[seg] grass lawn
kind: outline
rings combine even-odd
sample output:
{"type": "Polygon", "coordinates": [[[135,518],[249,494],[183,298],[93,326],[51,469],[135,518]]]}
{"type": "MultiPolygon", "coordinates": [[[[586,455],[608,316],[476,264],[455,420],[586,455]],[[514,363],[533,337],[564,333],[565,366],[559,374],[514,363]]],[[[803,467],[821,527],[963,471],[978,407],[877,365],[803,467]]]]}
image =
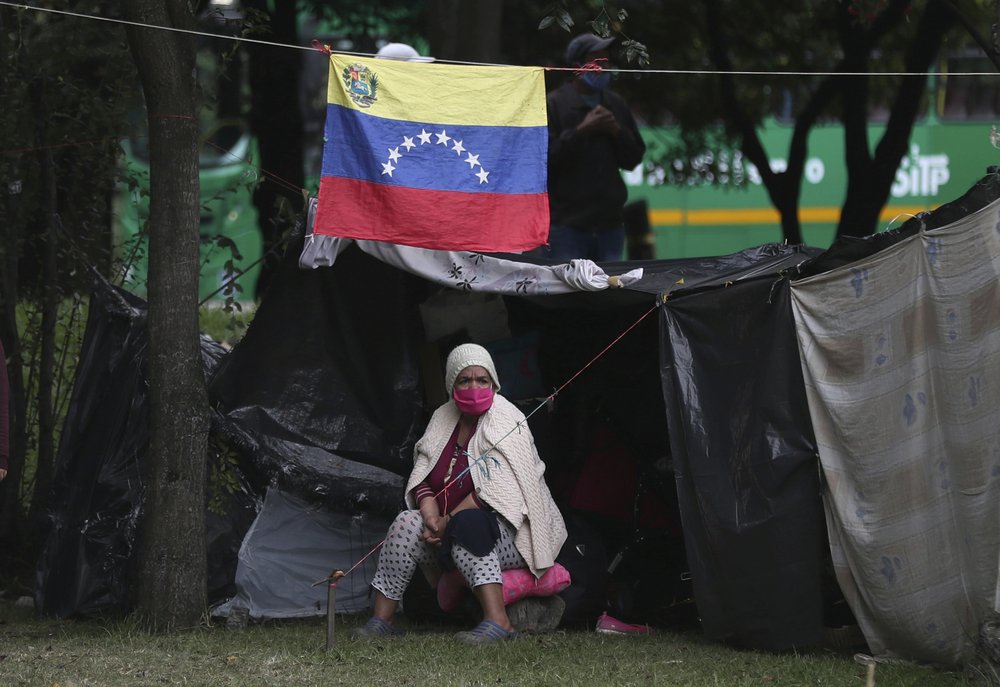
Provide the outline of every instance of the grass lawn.
{"type": "MultiPolygon", "coordinates": [[[[647,637],[609,636],[581,630],[527,636],[497,645],[470,647],[453,642],[454,627],[413,626],[405,637],[377,641],[352,639],[349,632],[365,619],[360,616],[338,617],[335,646],[327,652],[325,618],[252,624],[243,631],[227,631],[221,622],[192,631],[160,636],[147,635],[129,621],[84,621],[36,619],[31,611],[0,600],[0,685],[52,687],[170,685],[272,685],[276,686],[383,685],[598,685],[791,686],[818,685],[866,687],[867,669],[853,660],[851,654],[816,650],[776,654],[734,650],[705,640],[700,634],[660,632],[647,637]]],[[[904,687],[978,684],[960,675],[912,665],[877,665],[875,679],[877,687],[904,687]]]]}

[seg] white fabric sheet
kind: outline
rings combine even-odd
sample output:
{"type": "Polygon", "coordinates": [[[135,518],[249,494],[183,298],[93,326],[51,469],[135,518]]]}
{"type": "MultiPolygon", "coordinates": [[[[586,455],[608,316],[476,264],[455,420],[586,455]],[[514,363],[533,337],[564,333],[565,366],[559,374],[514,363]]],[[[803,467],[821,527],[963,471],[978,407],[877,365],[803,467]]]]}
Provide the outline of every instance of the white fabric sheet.
{"type": "MultiPolygon", "coordinates": [[[[299,261],[300,269],[310,269],[333,266],[337,257],[349,244],[355,243],[360,249],[384,262],[438,284],[462,290],[517,295],[551,295],[582,291],[596,291],[627,286],[641,280],[643,273],[642,268],[631,269],[619,275],[609,275],[591,260],[573,260],[569,263],[548,266],[497,258],[483,253],[437,251],[374,241],[357,241],[310,233],[306,237],[299,261]]],[[[307,222],[311,228],[315,203],[314,199],[310,205],[307,222]]]]}
{"type": "Polygon", "coordinates": [[[998,563],[1000,556],[1000,206],[999,201],[951,225],[918,234],[866,259],[791,284],[792,302],[809,407],[826,484],[824,498],[836,575],[873,653],[954,665],[971,659],[980,623],[998,607],[998,563]]]}

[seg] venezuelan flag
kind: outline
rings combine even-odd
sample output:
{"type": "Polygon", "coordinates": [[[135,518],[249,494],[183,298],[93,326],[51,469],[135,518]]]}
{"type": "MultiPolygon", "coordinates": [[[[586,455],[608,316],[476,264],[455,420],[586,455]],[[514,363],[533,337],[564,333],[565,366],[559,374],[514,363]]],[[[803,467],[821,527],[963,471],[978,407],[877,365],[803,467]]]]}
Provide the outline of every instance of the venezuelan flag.
{"type": "Polygon", "coordinates": [[[549,218],[546,188],[547,130],[543,69],[539,68],[450,65],[364,58],[331,54],[323,163],[314,233],[351,238],[376,240],[433,249],[485,252],[524,251],[547,241],[549,218]]]}

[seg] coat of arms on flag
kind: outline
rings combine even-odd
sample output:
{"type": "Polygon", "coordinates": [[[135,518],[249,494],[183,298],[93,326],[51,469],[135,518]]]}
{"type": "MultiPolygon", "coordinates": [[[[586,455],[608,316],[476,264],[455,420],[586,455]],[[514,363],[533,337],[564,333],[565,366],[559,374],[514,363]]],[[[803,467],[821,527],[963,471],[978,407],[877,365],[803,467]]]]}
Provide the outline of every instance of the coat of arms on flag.
{"type": "Polygon", "coordinates": [[[546,190],[547,131],[543,72],[541,68],[469,66],[403,62],[331,54],[323,162],[315,233],[350,238],[376,240],[440,250],[471,250],[481,252],[524,251],[542,244],[547,238],[549,218],[546,190]]]}

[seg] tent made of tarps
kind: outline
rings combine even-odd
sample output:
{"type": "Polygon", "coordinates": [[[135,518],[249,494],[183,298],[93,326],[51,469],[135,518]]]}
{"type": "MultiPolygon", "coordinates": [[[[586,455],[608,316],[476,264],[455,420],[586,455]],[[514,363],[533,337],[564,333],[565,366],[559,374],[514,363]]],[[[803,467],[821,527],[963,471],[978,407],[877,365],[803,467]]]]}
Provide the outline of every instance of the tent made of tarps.
{"type": "MultiPolygon", "coordinates": [[[[917,588],[934,577],[922,560],[876,555],[871,532],[840,527],[837,514],[846,508],[829,493],[825,526],[820,495],[824,476],[829,481],[828,437],[817,447],[811,420],[832,400],[817,397],[807,331],[838,331],[840,315],[827,307],[822,326],[795,322],[806,292],[826,283],[824,273],[851,275],[849,295],[875,273],[851,270],[917,242],[926,242],[922,260],[932,260],[947,235],[979,256],[949,282],[952,300],[996,314],[996,262],[986,244],[997,241],[984,207],[1000,196],[996,175],[991,174],[964,196],[893,231],[839,242],[821,255],[771,245],[718,259],[602,265],[548,265],[513,256],[443,253],[306,238],[299,256],[300,267],[331,267],[288,274],[285,297],[274,297],[282,327],[295,326],[296,340],[319,335],[326,345],[315,366],[292,366],[290,373],[312,381],[290,384],[287,399],[274,397],[272,408],[315,405],[300,394],[309,386],[352,390],[337,405],[352,410],[327,422],[285,423],[294,443],[315,441],[331,452],[406,474],[408,451],[431,406],[440,357],[455,340],[478,339],[514,356],[528,397],[549,392],[586,365],[588,369],[556,399],[556,409],[533,426],[553,476],[592,471],[594,454],[613,466],[600,474],[608,485],[629,480],[614,473],[613,451],[587,454],[587,420],[594,409],[634,440],[645,466],[668,464],[676,502],[662,489],[656,496],[678,510],[699,618],[707,636],[751,646],[777,648],[814,643],[821,637],[831,591],[822,571],[832,545],[835,568],[872,650],[923,660],[966,659],[979,621],[995,593],[996,554],[987,546],[978,572],[952,569],[948,585],[967,594],[964,605],[953,595],[922,632],[942,632],[944,616],[962,620],[961,639],[933,648],[907,634],[917,621],[896,622],[911,611],[907,603],[880,586],[898,564],[910,567],[906,581],[917,588]],[[590,359],[652,305],[644,294],[656,296],[658,325],[641,324],[593,365],[590,359]],[[315,435],[317,426],[341,427],[351,422],[391,431],[315,435]],[[358,351],[357,340],[393,348],[358,351]],[[356,374],[353,385],[323,377],[356,374]],[[365,436],[374,442],[359,452],[353,446],[365,436]],[[296,310],[296,298],[320,309],[296,310]]],[[[917,532],[948,514],[912,508],[903,530],[917,532]]],[[[966,380],[966,398],[988,399],[988,370],[966,380]]],[[[888,510],[900,498],[891,484],[864,496],[888,510]]],[[[984,427],[1000,427],[996,404],[983,403],[984,427]]],[[[978,532],[996,520],[973,510],[968,517],[985,517],[963,531],[978,532]]],[[[991,469],[974,450],[970,456],[978,473],[991,469]]],[[[227,398],[226,372],[215,379],[220,398],[227,398]]],[[[559,504],[569,510],[581,505],[556,484],[556,492],[571,497],[559,504]]],[[[234,378],[249,372],[233,355],[234,378]]],[[[968,438],[964,428],[950,427],[946,436],[968,438]]],[[[868,482],[861,471],[839,483],[868,482]]],[[[867,436],[855,432],[849,439],[867,447],[867,436]]],[[[924,355],[926,364],[936,365],[941,356],[924,355]]],[[[900,285],[897,298],[917,293],[900,285]]],[[[269,371],[277,379],[289,369],[269,371]]],[[[811,298],[824,303],[829,293],[811,298]]]]}
{"type": "Polygon", "coordinates": [[[816,642],[823,630],[821,578],[825,542],[815,460],[783,274],[817,252],[773,244],[719,258],[596,265],[586,260],[557,266],[520,256],[452,253],[309,236],[303,240],[297,266],[289,256],[248,331],[212,379],[211,396],[233,431],[276,476],[282,488],[334,509],[352,511],[328,497],[337,473],[324,474],[299,460],[309,447],[400,475],[408,475],[410,452],[434,406],[443,401],[442,360],[454,343],[471,340],[487,345],[496,359],[505,393],[528,413],[579,371],[580,375],[529,421],[548,469],[546,478],[571,524],[571,538],[598,540],[587,549],[590,561],[566,561],[578,580],[565,594],[583,594],[577,618],[591,621],[607,607],[656,623],[656,610],[677,599],[638,597],[651,592],[641,581],[608,579],[607,569],[617,554],[647,558],[621,566],[650,576],[671,569],[663,594],[692,571],[699,614],[710,636],[773,649],[816,642]],[[753,405],[712,408],[743,375],[753,405]],[[727,361],[721,366],[693,361],[709,344],[727,361]],[[770,370],[758,356],[741,353],[750,345],[771,350],[770,370]],[[684,530],[691,567],[669,537],[684,530]],[[695,407],[689,391],[702,388],[710,405],[695,407]],[[606,486],[603,503],[592,494],[595,480],[606,486]],[[706,306],[698,305],[712,286],[721,289],[706,306]],[[675,560],[656,560],[654,541],[675,560]],[[762,419],[768,421],[766,436],[755,431],[762,419]],[[687,303],[698,313],[685,322],[687,303]],[[727,339],[717,338],[711,328],[727,331],[727,339]],[[634,326],[601,356],[601,351],[634,326]]]}
{"type": "MultiPolygon", "coordinates": [[[[238,450],[237,482],[209,553],[218,610],[244,606],[257,618],[324,613],[325,601],[311,583],[373,551],[401,502],[412,449],[435,405],[443,401],[442,359],[455,343],[473,340],[491,348],[507,395],[527,413],[553,489],[571,536],[561,556],[575,580],[564,593],[570,620],[591,622],[602,609],[654,625],[668,619],[689,576],[701,626],[710,638],[771,650],[812,644],[822,638],[830,593],[842,588],[873,652],[948,663],[967,659],[980,620],[997,608],[996,468],[1000,406],[997,402],[997,210],[1000,182],[993,173],[960,199],[872,238],[839,240],[826,253],[770,244],[725,257],[678,261],[554,265],[522,256],[446,253],[303,235],[284,261],[243,339],[217,365],[208,384],[217,433],[238,450]],[[839,586],[823,569],[831,557],[839,586]]],[[[40,609],[57,616],[124,607],[141,504],[142,437],[106,427],[142,427],[142,318],[134,330],[110,324],[89,332],[56,470],[57,499],[39,571],[40,609]],[[115,420],[93,411],[95,404],[114,409],[115,420]]],[[[352,609],[365,606],[366,562],[350,580],[352,609]]]]}

